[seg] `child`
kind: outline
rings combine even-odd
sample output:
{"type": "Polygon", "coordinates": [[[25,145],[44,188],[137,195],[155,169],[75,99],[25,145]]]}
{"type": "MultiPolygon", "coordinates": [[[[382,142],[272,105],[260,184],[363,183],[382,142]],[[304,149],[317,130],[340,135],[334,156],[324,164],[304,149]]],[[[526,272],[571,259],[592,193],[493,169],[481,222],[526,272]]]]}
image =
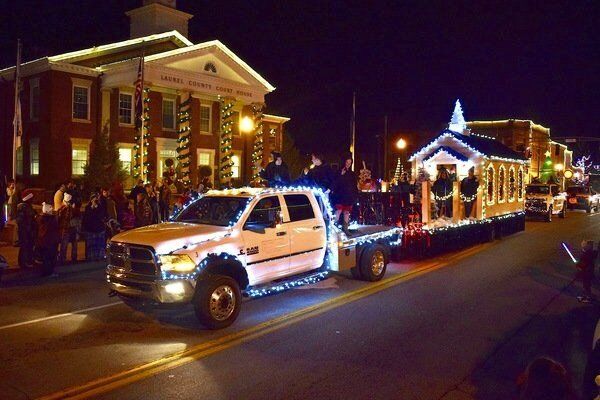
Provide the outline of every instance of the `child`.
{"type": "Polygon", "coordinates": [[[578,301],[585,303],[589,303],[593,300],[591,290],[591,284],[594,277],[594,266],[597,255],[596,251],[593,250],[593,241],[585,240],[581,243],[582,249],[582,253],[579,260],[576,265],[577,270],[578,268],[577,276],[582,282],[585,295],[577,297],[578,301]]]}

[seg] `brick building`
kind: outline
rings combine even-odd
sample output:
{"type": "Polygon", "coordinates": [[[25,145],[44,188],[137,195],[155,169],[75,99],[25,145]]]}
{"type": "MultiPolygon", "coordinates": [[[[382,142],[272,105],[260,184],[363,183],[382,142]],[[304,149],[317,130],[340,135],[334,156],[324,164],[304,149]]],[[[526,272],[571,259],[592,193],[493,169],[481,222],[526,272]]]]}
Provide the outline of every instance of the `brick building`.
{"type": "MultiPolygon", "coordinates": [[[[128,12],[132,39],[27,62],[21,65],[21,97],[23,128],[22,146],[17,150],[17,177],[28,186],[52,188],[59,181],[80,177],[89,158],[91,140],[96,132],[105,130],[118,145],[119,156],[125,169],[133,176],[135,146],[134,85],[138,72],[140,56],[144,54],[144,86],[147,91],[149,116],[148,179],[162,176],[167,158],[178,161],[178,114],[183,99],[191,97],[189,109],[191,134],[189,147],[191,182],[196,184],[198,168],[203,165],[212,166],[215,184],[220,178],[219,171],[226,167],[234,181],[247,182],[252,175],[252,152],[263,147],[262,156],[265,162],[271,150],[281,150],[283,125],[289,118],[265,114],[265,96],[276,89],[218,40],[194,44],[187,39],[187,22],[192,16],[176,9],[174,0],[145,0],[142,7],[128,12]],[[240,133],[239,122],[244,117],[252,118],[254,128],[262,125],[262,143],[255,143],[257,130],[249,133],[240,133]],[[224,152],[221,144],[223,129],[228,126],[233,127],[230,138],[231,148],[224,152]],[[232,105],[231,112],[222,114],[223,104],[232,105]],[[227,164],[223,165],[223,156],[228,156],[227,164]]],[[[9,176],[12,169],[12,151],[15,67],[0,70],[0,169],[9,176]]]]}

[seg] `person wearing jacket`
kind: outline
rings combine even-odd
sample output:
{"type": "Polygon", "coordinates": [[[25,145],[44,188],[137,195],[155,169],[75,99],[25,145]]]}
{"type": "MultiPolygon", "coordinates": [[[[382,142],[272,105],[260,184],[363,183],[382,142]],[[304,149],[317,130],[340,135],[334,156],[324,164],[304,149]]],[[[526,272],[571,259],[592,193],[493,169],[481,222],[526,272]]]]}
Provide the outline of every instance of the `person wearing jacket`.
{"type": "Polygon", "coordinates": [[[468,176],[463,179],[460,186],[461,197],[463,201],[465,209],[465,218],[471,217],[473,206],[477,200],[477,191],[479,186],[479,182],[477,178],[474,173],[474,167],[471,167],[468,171],[468,176]]]}
{"type": "Polygon", "coordinates": [[[597,252],[593,248],[593,241],[585,240],[581,243],[582,251],[580,258],[576,265],[578,271],[577,276],[582,282],[584,292],[584,296],[577,296],[578,301],[585,303],[590,303],[593,299],[591,290],[591,286],[594,276],[595,261],[597,257],[597,252]]]}
{"type": "Polygon", "coordinates": [[[453,183],[449,176],[447,169],[443,167],[439,170],[437,179],[432,186],[432,190],[438,209],[438,217],[452,217],[453,210],[452,209],[453,183]]]}
{"type": "Polygon", "coordinates": [[[134,209],[135,217],[135,227],[141,227],[149,225],[152,223],[152,208],[147,198],[146,194],[142,192],[138,192],[136,200],[136,205],[134,209]]]}
{"type": "Polygon", "coordinates": [[[305,168],[299,180],[302,184],[313,185],[319,187],[325,191],[330,190],[334,179],[330,166],[324,162],[323,156],[319,153],[312,153],[312,164],[311,168],[305,168]]]}
{"type": "Polygon", "coordinates": [[[21,268],[29,268],[33,266],[34,251],[34,247],[36,235],[36,225],[35,220],[36,214],[31,204],[34,195],[30,193],[23,198],[21,203],[18,204],[17,209],[16,221],[18,229],[19,250],[18,257],[18,263],[21,268]]]}
{"type": "Polygon", "coordinates": [[[259,172],[259,176],[264,179],[267,180],[270,187],[284,186],[290,183],[290,177],[289,170],[287,164],[283,160],[281,153],[272,150],[271,155],[271,161],[267,164],[266,168],[259,172]]]}
{"type": "Polygon", "coordinates": [[[59,265],[64,265],[66,262],[66,255],[69,243],[71,244],[71,262],[76,262],[78,257],[77,252],[77,227],[79,212],[71,203],[72,198],[70,194],[64,192],[63,200],[63,204],[59,209],[57,213],[58,217],[60,243],[59,260],[59,265]]]}
{"type": "Polygon", "coordinates": [[[355,173],[352,169],[352,156],[348,155],[343,162],[343,167],[334,179],[332,186],[332,198],[335,205],[335,222],[337,223],[341,215],[343,215],[342,231],[348,236],[350,236],[349,228],[348,230],[351,210],[355,202],[356,202],[358,189],[357,186],[357,177],[355,173]]]}
{"type": "Polygon", "coordinates": [[[86,206],[83,214],[82,227],[85,237],[86,261],[96,261],[104,258],[105,234],[106,229],[103,217],[104,212],[99,205],[99,200],[97,195],[95,193],[91,195],[89,203],[86,206]]]}
{"type": "Polygon", "coordinates": [[[60,241],[58,221],[56,217],[53,213],[53,208],[52,204],[42,203],[42,215],[39,216],[37,221],[38,229],[38,234],[36,242],[36,248],[39,252],[42,260],[42,276],[48,276],[53,274],[57,258],[57,249],[60,241]]]}

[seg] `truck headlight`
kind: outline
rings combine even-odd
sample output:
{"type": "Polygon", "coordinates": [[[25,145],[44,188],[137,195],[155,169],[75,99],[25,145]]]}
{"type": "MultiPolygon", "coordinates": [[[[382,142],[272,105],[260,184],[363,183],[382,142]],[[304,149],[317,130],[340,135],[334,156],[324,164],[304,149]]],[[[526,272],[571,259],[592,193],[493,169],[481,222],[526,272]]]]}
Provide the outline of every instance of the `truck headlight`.
{"type": "Polygon", "coordinates": [[[161,268],[163,271],[178,272],[189,272],[193,271],[196,267],[196,265],[191,258],[187,255],[163,255],[159,257],[161,264],[161,268]]]}

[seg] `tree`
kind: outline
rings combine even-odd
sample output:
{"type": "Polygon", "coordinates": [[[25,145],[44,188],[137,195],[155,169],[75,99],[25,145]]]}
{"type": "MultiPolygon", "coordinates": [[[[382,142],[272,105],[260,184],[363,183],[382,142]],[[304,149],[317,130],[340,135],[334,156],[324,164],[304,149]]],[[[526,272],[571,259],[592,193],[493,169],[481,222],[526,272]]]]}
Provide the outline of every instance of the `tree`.
{"type": "Polygon", "coordinates": [[[543,164],[542,168],[540,172],[541,176],[541,181],[542,183],[546,183],[550,180],[552,179],[554,173],[553,164],[552,160],[550,156],[550,152],[546,152],[546,157],[543,164]]]}
{"type": "Polygon", "coordinates": [[[302,170],[305,166],[305,161],[302,156],[300,152],[296,146],[294,140],[292,136],[289,132],[284,130],[283,132],[282,145],[282,157],[284,161],[287,165],[291,176],[293,180],[299,176],[302,170]]]}
{"type": "Polygon", "coordinates": [[[84,168],[84,172],[83,183],[88,190],[93,190],[97,187],[109,187],[116,183],[123,183],[127,176],[127,172],[123,168],[116,145],[108,136],[108,127],[106,126],[102,130],[97,132],[91,142],[90,151],[89,162],[84,168]]]}
{"type": "Polygon", "coordinates": [[[449,128],[451,130],[462,134],[466,127],[466,123],[464,118],[463,113],[462,107],[458,98],[456,101],[454,110],[450,121],[449,128]]]}

